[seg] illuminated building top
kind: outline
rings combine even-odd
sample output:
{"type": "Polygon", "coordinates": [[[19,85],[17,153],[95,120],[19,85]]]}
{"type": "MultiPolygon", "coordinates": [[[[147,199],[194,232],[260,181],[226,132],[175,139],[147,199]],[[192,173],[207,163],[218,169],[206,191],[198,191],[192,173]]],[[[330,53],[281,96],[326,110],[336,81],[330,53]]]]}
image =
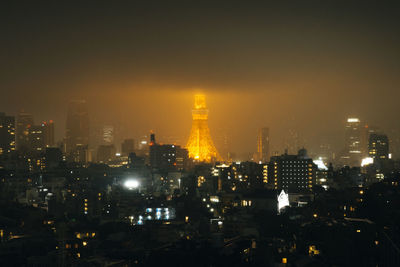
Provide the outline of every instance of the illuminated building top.
{"type": "Polygon", "coordinates": [[[200,161],[209,162],[216,160],[222,160],[218,153],[213,143],[208,126],[207,119],[208,121],[208,111],[204,95],[195,95],[195,99],[194,108],[192,112],[193,123],[189,139],[187,144],[187,148],[189,153],[189,157],[200,161]]]}

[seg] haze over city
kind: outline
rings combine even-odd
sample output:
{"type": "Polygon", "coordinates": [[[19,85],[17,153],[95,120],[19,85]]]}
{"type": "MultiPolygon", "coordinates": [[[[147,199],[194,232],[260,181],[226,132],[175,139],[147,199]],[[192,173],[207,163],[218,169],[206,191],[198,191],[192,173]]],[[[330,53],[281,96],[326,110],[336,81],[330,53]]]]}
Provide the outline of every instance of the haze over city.
{"type": "Polygon", "coordinates": [[[3,40],[1,44],[0,89],[7,97],[1,99],[2,110],[15,115],[21,109],[33,114],[37,121],[52,119],[56,122],[56,140],[64,138],[67,103],[72,99],[87,99],[92,126],[112,123],[120,129],[121,138],[133,137],[138,138],[152,130],[167,142],[171,139],[185,146],[189,133],[193,95],[198,92],[206,93],[210,112],[209,125],[217,147],[222,149],[224,137],[228,138],[230,150],[242,155],[256,151],[256,129],[266,126],[270,128],[272,150],[283,152],[289,130],[296,132],[304,145],[314,150],[324,143],[343,148],[345,119],[354,115],[370,125],[378,126],[398,138],[400,126],[396,122],[400,92],[397,88],[399,83],[399,37],[398,4],[389,3],[382,5],[369,1],[357,2],[339,1],[324,3],[316,1],[304,1],[297,3],[269,3],[248,5],[239,2],[201,3],[124,3],[110,6],[105,3],[56,4],[52,3],[41,4],[28,2],[21,5],[9,3],[2,7],[3,40]]]}
{"type": "Polygon", "coordinates": [[[287,267],[342,266],[383,267],[400,266],[400,125],[398,120],[400,92],[400,1],[299,1],[118,1],[2,1],[0,8],[0,266],[32,266],[151,267],[170,266],[211,267],[240,266],[287,267]]]}

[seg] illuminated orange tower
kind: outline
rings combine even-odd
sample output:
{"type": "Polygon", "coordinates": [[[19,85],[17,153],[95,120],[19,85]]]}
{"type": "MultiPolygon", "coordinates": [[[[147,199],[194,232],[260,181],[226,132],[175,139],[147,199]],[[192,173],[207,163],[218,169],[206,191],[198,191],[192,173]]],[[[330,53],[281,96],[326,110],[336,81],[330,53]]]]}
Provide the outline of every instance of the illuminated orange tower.
{"type": "Polygon", "coordinates": [[[194,108],[192,112],[193,121],[190,136],[187,144],[187,148],[189,153],[189,157],[200,161],[209,162],[222,159],[218,153],[211,138],[210,131],[208,125],[208,110],[206,106],[205,95],[195,95],[195,101],[194,108]]]}

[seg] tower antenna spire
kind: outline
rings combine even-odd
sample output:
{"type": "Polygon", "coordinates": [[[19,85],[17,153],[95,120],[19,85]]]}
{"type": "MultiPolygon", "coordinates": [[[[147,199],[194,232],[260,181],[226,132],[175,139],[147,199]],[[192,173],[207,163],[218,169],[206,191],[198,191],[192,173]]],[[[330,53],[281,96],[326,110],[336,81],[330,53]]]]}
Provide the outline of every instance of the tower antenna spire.
{"type": "Polygon", "coordinates": [[[192,111],[192,115],[193,121],[190,136],[187,144],[187,148],[189,152],[189,157],[197,160],[207,162],[211,162],[217,160],[222,160],[211,138],[210,131],[208,125],[208,110],[206,104],[205,95],[200,94],[196,94],[195,97],[194,108],[192,111]]]}

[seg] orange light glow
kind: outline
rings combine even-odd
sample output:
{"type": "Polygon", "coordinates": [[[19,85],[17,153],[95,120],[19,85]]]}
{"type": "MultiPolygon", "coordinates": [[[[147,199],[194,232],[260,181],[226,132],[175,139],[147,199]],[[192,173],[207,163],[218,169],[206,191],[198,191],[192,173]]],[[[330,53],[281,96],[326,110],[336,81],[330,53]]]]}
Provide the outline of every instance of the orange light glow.
{"type": "Polygon", "coordinates": [[[189,157],[200,161],[209,162],[216,160],[221,160],[221,158],[217,151],[211,138],[210,131],[208,125],[208,111],[206,106],[205,97],[204,95],[195,95],[195,101],[194,108],[192,112],[193,121],[190,136],[187,144],[187,148],[189,152],[189,157]]]}

